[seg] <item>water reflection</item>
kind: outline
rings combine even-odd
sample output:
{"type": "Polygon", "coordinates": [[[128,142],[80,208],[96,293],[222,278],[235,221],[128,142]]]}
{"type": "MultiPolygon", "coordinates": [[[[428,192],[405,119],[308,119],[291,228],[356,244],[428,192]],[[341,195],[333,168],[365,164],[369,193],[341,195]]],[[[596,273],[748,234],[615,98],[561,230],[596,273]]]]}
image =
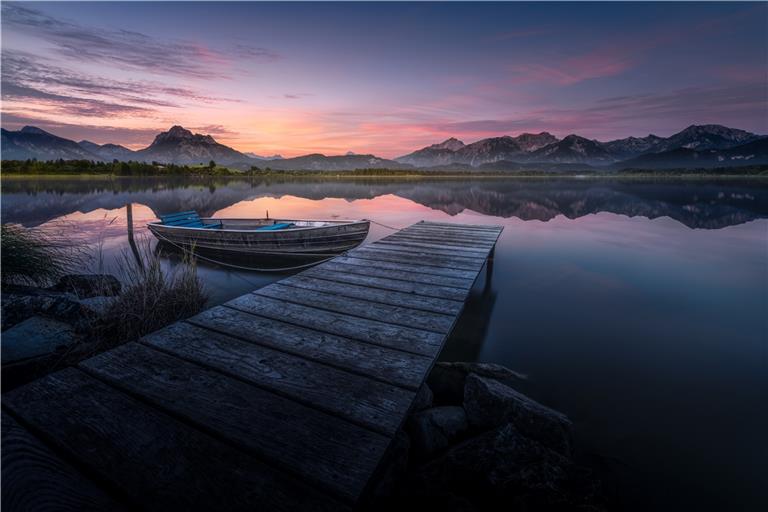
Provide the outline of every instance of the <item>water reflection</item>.
{"type": "MultiPolygon", "coordinates": [[[[490,288],[479,278],[465,313],[441,357],[501,363],[530,376],[524,392],[568,414],[576,424],[577,443],[584,455],[603,461],[622,501],[617,510],[762,510],[766,502],[765,477],[768,471],[764,437],[768,427],[766,355],[768,292],[768,180],[421,180],[276,181],[242,180],[90,179],[3,179],[2,221],[60,229],[88,244],[101,246],[108,264],[112,256],[128,249],[126,204],[132,204],[136,241],[147,241],[146,223],[158,213],[191,209],[214,216],[270,216],[368,218],[399,228],[422,219],[504,225],[498,245],[490,288]]],[[[230,270],[200,261],[199,272],[215,305],[286,275],[230,270]]],[[[386,227],[372,223],[369,242],[390,233],[386,227]]],[[[179,258],[167,257],[163,263],[173,267],[179,258]]]]}
{"type": "Polygon", "coordinates": [[[548,221],[560,215],[573,219],[601,212],[651,218],[670,217],[691,228],[715,229],[768,217],[768,180],[662,180],[586,180],[482,179],[468,181],[452,180],[311,180],[289,181],[254,179],[189,179],[145,178],[87,179],[14,178],[3,180],[3,196],[2,213],[4,221],[35,225],[78,211],[87,213],[100,209],[115,210],[131,202],[147,206],[154,214],[193,209],[206,216],[238,214],[261,215],[265,213],[236,207],[254,200],[271,198],[276,201],[264,205],[295,212],[300,203],[285,202],[287,197],[314,201],[332,199],[347,202],[393,196],[453,216],[467,211],[496,217],[548,221]]]}

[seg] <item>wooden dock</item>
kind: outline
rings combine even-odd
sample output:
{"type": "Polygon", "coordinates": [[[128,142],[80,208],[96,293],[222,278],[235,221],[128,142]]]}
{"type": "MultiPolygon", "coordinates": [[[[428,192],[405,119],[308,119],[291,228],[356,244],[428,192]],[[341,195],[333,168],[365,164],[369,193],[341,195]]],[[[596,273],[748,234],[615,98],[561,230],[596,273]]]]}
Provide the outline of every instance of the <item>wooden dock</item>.
{"type": "Polygon", "coordinates": [[[335,510],[353,507],[364,497],[383,458],[460,314],[472,286],[495,247],[502,227],[422,222],[144,337],[2,395],[2,505],[4,510],[56,509],[335,510]]]}

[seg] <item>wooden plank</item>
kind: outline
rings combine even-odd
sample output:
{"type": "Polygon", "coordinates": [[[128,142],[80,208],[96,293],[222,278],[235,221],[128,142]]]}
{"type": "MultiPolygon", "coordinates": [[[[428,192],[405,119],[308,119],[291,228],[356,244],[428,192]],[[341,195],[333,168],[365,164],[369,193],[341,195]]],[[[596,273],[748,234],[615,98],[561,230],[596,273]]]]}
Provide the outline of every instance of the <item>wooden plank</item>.
{"type": "MultiPolygon", "coordinates": [[[[307,306],[379,321],[446,334],[453,325],[454,317],[446,315],[414,309],[410,307],[400,307],[378,302],[329,293],[327,289],[322,291],[299,287],[302,291],[297,293],[297,288],[289,286],[290,282],[280,282],[264,287],[253,292],[258,295],[296,303],[307,306]]],[[[304,277],[298,276],[297,282],[304,277]]],[[[315,279],[314,283],[323,282],[315,279]]],[[[374,293],[370,298],[376,298],[374,293]]]]}
{"type": "Polygon", "coordinates": [[[431,224],[413,224],[402,231],[425,231],[429,230],[438,232],[476,236],[480,237],[485,236],[497,236],[502,230],[495,229],[483,230],[455,227],[443,226],[431,224]]]}
{"type": "Polygon", "coordinates": [[[407,409],[415,396],[413,392],[299,357],[184,323],[177,323],[143,340],[142,343],[246,381],[309,406],[328,412],[370,429],[393,436],[400,424],[403,411],[407,409]]]}
{"type": "Polygon", "coordinates": [[[2,403],[38,432],[44,432],[47,439],[70,457],[76,459],[126,494],[143,508],[151,510],[249,510],[258,509],[295,510],[320,508],[334,511],[339,503],[311,488],[302,482],[166,415],[74,368],[67,368],[4,394],[2,403]]]}
{"type": "Polygon", "coordinates": [[[460,244],[464,245],[463,249],[484,252],[488,251],[488,246],[494,244],[494,241],[476,240],[472,240],[468,242],[465,237],[454,235],[442,235],[430,233],[421,233],[401,231],[387,236],[380,240],[391,240],[396,239],[415,242],[424,241],[428,243],[440,245],[443,242],[449,242],[455,245],[460,244]]]}
{"type": "Polygon", "coordinates": [[[369,278],[369,276],[354,274],[343,274],[344,282],[313,276],[318,274],[301,274],[281,281],[280,284],[299,288],[366,300],[377,303],[414,309],[418,315],[424,312],[438,313],[444,315],[449,315],[452,319],[461,311],[462,303],[454,300],[432,297],[362,285],[354,284],[354,277],[369,278]]]}
{"type": "MultiPolygon", "coordinates": [[[[479,272],[459,269],[435,267],[420,265],[413,262],[393,262],[378,260],[373,260],[369,258],[360,258],[346,255],[335,258],[328,263],[341,263],[352,265],[356,265],[368,268],[376,268],[380,269],[404,271],[432,276],[437,276],[471,280],[473,283],[479,272]]],[[[324,263],[318,267],[323,268],[327,263],[324,263]]]]}
{"type": "Polygon", "coordinates": [[[467,224],[463,223],[459,224],[431,221],[420,221],[412,226],[427,226],[429,227],[434,226],[454,229],[499,232],[503,230],[503,226],[496,225],[472,224],[467,224]]]}
{"type": "Polygon", "coordinates": [[[409,228],[401,232],[404,234],[427,236],[458,240],[463,240],[468,242],[491,243],[498,238],[498,234],[477,234],[465,232],[449,231],[433,228],[409,228]]]}
{"type": "Polygon", "coordinates": [[[488,242],[481,242],[475,241],[469,242],[465,240],[457,240],[454,238],[449,237],[431,236],[403,233],[396,234],[386,238],[387,240],[391,239],[401,241],[420,242],[424,243],[437,244],[453,248],[465,248],[469,247],[479,249],[488,252],[493,248],[494,243],[488,242]]]}
{"type": "Polygon", "coordinates": [[[301,273],[301,277],[307,276],[328,281],[332,281],[357,285],[372,288],[402,292],[416,296],[444,299],[456,302],[453,304],[441,302],[445,312],[456,314],[461,310],[462,304],[468,293],[467,289],[417,283],[356,274],[348,274],[341,272],[314,268],[301,273]]]}
{"type": "Polygon", "coordinates": [[[377,242],[368,246],[377,250],[381,250],[419,254],[419,255],[428,254],[432,256],[442,256],[452,258],[460,258],[464,260],[484,262],[487,255],[474,253],[468,253],[457,250],[453,250],[449,248],[437,249],[439,248],[411,247],[398,244],[394,242],[385,243],[377,242]]]}
{"type": "Polygon", "coordinates": [[[2,412],[2,511],[17,512],[50,510],[67,511],[97,511],[128,510],[124,506],[116,501],[94,483],[86,478],[68,463],[64,461],[24,428],[6,412],[2,412]]]}
{"type": "Polygon", "coordinates": [[[352,257],[402,263],[412,263],[416,262],[425,267],[431,267],[466,270],[471,270],[478,273],[483,264],[473,262],[457,261],[454,259],[424,255],[423,257],[379,250],[369,246],[348,251],[347,255],[352,257]]]}
{"type": "MultiPolygon", "coordinates": [[[[298,326],[264,317],[257,316],[222,306],[218,306],[190,318],[188,322],[204,328],[211,329],[272,348],[297,355],[339,368],[360,373],[382,381],[399,385],[416,390],[421,384],[424,375],[431,366],[432,360],[428,357],[404,352],[375,345],[364,343],[298,326]]],[[[157,336],[165,336],[164,330],[143,338],[151,341],[157,336]]]]}
{"type": "MultiPolygon", "coordinates": [[[[200,427],[232,442],[239,447],[266,459],[271,463],[344,497],[354,500],[358,498],[389,443],[389,438],[243,382],[136,343],[130,343],[104,353],[80,363],[81,367],[120,388],[137,395],[164,409],[169,411],[200,427]]],[[[325,382],[325,386],[334,386],[334,382],[325,382]]]]}
{"type": "Polygon", "coordinates": [[[447,250],[452,252],[452,254],[465,255],[481,257],[487,257],[489,251],[485,248],[448,246],[438,242],[424,241],[413,241],[410,239],[397,237],[393,235],[376,241],[375,245],[385,244],[398,246],[432,250],[447,250]]]}
{"type": "Polygon", "coordinates": [[[357,274],[366,276],[379,277],[395,280],[399,280],[441,286],[447,286],[458,288],[470,289],[473,285],[474,279],[467,277],[459,277],[459,278],[401,270],[395,265],[391,265],[396,268],[383,268],[371,265],[369,260],[356,260],[356,263],[349,260],[355,260],[352,258],[338,257],[315,268],[325,269],[339,272],[357,274]]]}
{"type": "Polygon", "coordinates": [[[429,356],[435,356],[442,347],[445,336],[434,332],[399,326],[373,320],[369,320],[342,314],[330,312],[250,294],[227,302],[225,306],[249,313],[289,322],[321,331],[391,348],[429,356]]]}

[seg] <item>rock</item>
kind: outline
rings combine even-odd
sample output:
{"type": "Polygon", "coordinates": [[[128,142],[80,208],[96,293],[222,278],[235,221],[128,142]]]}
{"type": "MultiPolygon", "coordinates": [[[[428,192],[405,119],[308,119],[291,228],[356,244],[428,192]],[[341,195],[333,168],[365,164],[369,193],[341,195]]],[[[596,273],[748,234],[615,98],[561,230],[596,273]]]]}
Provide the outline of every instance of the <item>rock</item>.
{"type": "Polygon", "coordinates": [[[576,466],[569,459],[522,434],[511,424],[507,424],[466,441],[452,448],[440,457],[422,467],[418,474],[419,484],[428,492],[439,494],[450,492],[469,497],[482,510],[488,509],[486,505],[496,503],[499,498],[507,500],[506,508],[513,510],[550,510],[549,506],[554,506],[553,510],[577,510],[594,496],[595,486],[582,487],[583,478],[576,466]]]}
{"type": "Polygon", "coordinates": [[[424,410],[411,415],[407,422],[407,429],[411,439],[411,443],[414,455],[423,459],[428,457],[446,448],[468,429],[466,413],[462,407],[454,406],[443,406],[424,410]]]}
{"type": "Polygon", "coordinates": [[[464,405],[470,426],[480,429],[490,429],[512,422],[519,432],[564,455],[571,455],[571,436],[572,424],[566,416],[537,402],[507,386],[495,380],[471,374],[466,379],[464,394],[464,405]]]}
{"type": "Polygon", "coordinates": [[[77,342],[77,337],[72,326],[57,320],[37,316],[33,316],[5,331],[2,336],[2,365],[10,364],[51,354],[59,350],[69,348],[77,342]]]}
{"type": "Polygon", "coordinates": [[[456,362],[438,362],[430,373],[427,381],[434,395],[435,402],[441,404],[459,405],[463,403],[464,389],[466,376],[472,373],[485,377],[492,378],[505,382],[513,382],[526,379],[526,376],[498,364],[486,363],[456,362]]]}
{"type": "Polygon", "coordinates": [[[50,288],[51,290],[68,292],[74,294],[79,298],[87,298],[99,296],[111,296],[118,295],[121,290],[121,284],[117,278],[112,275],[106,274],[74,274],[63,276],[56,285],[50,288]]]}
{"type": "Polygon", "coordinates": [[[425,382],[420,388],[414,400],[414,402],[411,408],[411,413],[414,413],[432,407],[433,403],[433,394],[429,386],[425,382]]]}
{"type": "Polygon", "coordinates": [[[109,309],[116,301],[118,297],[110,296],[98,296],[79,300],[78,301],[85,310],[91,315],[97,317],[104,317],[109,309]]]}
{"type": "Polygon", "coordinates": [[[4,330],[9,328],[37,315],[49,317],[75,325],[81,321],[83,316],[83,306],[76,301],[72,295],[64,293],[41,290],[35,290],[32,294],[21,294],[16,292],[3,294],[2,303],[2,321],[4,330]]]}

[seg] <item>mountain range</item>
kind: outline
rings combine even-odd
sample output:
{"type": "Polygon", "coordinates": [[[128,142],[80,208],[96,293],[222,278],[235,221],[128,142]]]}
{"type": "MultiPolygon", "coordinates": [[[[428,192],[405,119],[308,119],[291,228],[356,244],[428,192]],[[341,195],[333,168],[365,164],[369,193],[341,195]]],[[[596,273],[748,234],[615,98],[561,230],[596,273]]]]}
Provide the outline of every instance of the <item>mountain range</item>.
{"type": "Polygon", "coordinates": [[[572,134],[560,139],[547,132],[486,138],[468,145],[454,137],[391,160],[349,152],[345,155],[331,156],[312,154],[291,158],[283,158],[279,155],[267,157],[241,152],[219,143],[210,135],[196,134],[178,125],[157,135],[148,147],[135,151],[117,144],[98,144],[85,140],[77,142],[54,135],[39,128],[27,126],[17,131],[2,130],[2,159],[128,161],[140,161],[181,164],[206,164],[212,160],[218,164],[240,169],[248,169],[253,166],[281,170],[341,171],[363,168],[407,169],[418,168],[481,170],[565,170],[641,168],[645,169],[719,167],[761,164],[768,164],[768,137],[719,125],[693,125],[669,137],[661,137],[651,134],[645,137],[631,137],[603,142],[572,134]]]}

